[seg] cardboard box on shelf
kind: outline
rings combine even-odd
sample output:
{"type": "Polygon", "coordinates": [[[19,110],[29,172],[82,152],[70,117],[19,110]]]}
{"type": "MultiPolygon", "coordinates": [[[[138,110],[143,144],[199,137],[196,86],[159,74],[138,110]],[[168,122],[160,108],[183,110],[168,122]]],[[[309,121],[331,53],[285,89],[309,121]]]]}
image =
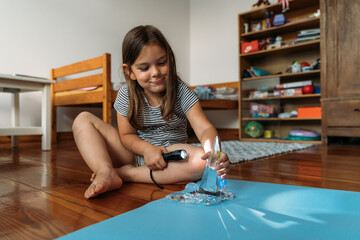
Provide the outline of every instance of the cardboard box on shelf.
{"type": "Polygon", "coordinates": [[[301,88],[293,88],[291,89],[286,89],[280,90],[281,96],[293,96],[302,95],[303,93],[303,89],[301,88]]]}
{"type": "Polygon", "coordinates": [[[321,108],[320,106],[316,106],[314,107],[302,107],[298,108],[298,118],[321,118],[321,108]]]}

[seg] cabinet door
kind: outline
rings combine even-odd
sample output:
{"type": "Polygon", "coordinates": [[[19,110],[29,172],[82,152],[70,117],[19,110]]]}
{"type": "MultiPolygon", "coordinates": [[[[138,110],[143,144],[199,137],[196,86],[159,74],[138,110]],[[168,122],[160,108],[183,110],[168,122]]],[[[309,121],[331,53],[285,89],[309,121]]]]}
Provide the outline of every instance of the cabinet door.
{"type": "Polygon", "coordinates": [[[352,97],[360,94],[360,13],[360,0],[324,0],[323,3],[325,2],[322,9],[325,9],[324,15],[322,19],[326,22],[322,24],[325,28],[325,39],[324,37],[325,49],[324,47],[326,57],[323,63],[326,64],[325,76],[327,84],[326,85],[326,98],[343,97],[352,97]]]}

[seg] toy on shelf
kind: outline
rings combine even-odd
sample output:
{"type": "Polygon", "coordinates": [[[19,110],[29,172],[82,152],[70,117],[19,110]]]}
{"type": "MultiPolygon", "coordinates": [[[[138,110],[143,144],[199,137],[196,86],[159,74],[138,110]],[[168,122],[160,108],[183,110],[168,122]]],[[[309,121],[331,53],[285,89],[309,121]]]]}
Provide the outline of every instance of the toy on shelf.
{"type": "Polygon", "coordinates": [[[251,69],[256,75],[256,76],[260,77],[263,76],[267,76],[271,74],[267,71],[263,69],[252,66],[251,65],[251,69]]]}
{"type": "Polygon", "coordinates": [[[274,107],[267,105],[263,104],[259,104],[255,102],[251,102],[250,105],[250,112],[254,118],[263,118],[274,117],[276,113],[276,109],[274,107]]]}
{"type": "Polygon", "coordinates": [[[275,37],[277,38],[268,38],[267,43],[268,41],[267,48],[265,49],[270,49],[279,48],[283,46],[284,45],[283,38],[280,36],[275,37]]]}
{"type": "Polygon", "coordinates": [[[282,2],[282,12],[284,13],[289,10],[290,10],[289,5],[289,1],[287,0],[278,0],[278,3],[282,2]]]}
{"type": "Polygon", "coordinates": [[[311,85],[307,85],[303,87],[303,94],[312,94],[314,91],[314,87],[311,85]]]}
{"type": "Polygon", "coordinates": [[[280,13],[281,14],[277,14],[274,16],[273,25],[274,26],[280,26],[285,24],[289,22],[288,21],[285,16],[284,14],[280,13]]]}
{"type": "Polygon", "coordinates": [[[297,117],[298,114],[296,110],[294,110],[290,112],[284,112],[279,114],[278,117],[279,118],[286,118],[297,117]]]}
{"type": "Polygon", "coordinates": [[[274,14],[271,12],[267,11],[265,15],[265,20],[266,24],[265,25],[265,29],[270,28],[272,27],[271,18],[271,16],[274,14]]]}
{"type": "Polygon", "coordinates": [[[301,66],[299,62],[295,61],[294,61],[291,66],[291,72],[293,73],[297,73],[301,72],[301,66]]]}
{"type": "Polygon", "coordinates": [[[258,138],[262,136],[263,134],[264,129],[262,124],[259,122],[255,121],[251,121],[246,125],[245,129],[245,133],[251,137],[254,138],[258,138]]]}
{"type": "Polygon", "coordinates": [[[320,61],[320,59],[317,59],[312,65],[311,63],[311,68],[314,70],[320,69],[320,64],[321,66],[320,61]]]}
{"type": "Polygon", "coordinates": [[[245,34],[249,32],[249,24],[248,23],[244,23],[244,32],[245,34]]]}
{"type": "Polygon", "coordinates": [[[271,4],[270,3],[268,0],[258,0],[257,3],[253,4],[252,7],[253,9],[261,7],[265,7],[271,4]]]}
{"type": "Polygon", "coordinates": [[[298,129],[294,129],[290,131],[288,135],[285,139],[288,140],[298,140],[315,141],[320,140],[321,138],[320,134],[317,133],[317,132],[310,130],[298,129]]]}

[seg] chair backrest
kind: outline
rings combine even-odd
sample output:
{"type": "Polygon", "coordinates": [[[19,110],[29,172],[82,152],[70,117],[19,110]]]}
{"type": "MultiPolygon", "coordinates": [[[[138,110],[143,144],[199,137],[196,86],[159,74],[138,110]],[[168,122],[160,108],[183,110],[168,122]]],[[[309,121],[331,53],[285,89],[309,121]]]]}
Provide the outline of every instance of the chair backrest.
{"type": "Polygon", "coordinates": [[[57,81],[53,84],[51,84],[51,98],[53,130],[53,135],[56,134],[56,109],[57,106],[83,106],[89,104],[91,105],[96,104],[102,104],[103,114],[103,120],[108,123],[111,123],[111,111],[112,107],[111,103],[112,97],[111,74],[111,54],[106,53],[101,56],[75,63],[57,68],[51,69],[51,79],[56,80],[59,78],[65,78],[61,81],[57,81]],[[87,88],[90,87],[99,87],[95,90],[91,91],[76,91],[80,89],[87,88]]]}
{"type": "Polygon", "coordinates": [[[92,71],[98,69],[102,69],[102,73],[95,73],[82,77],[77,77],[72,79],[68,79],[64,81],[57,81],[53,86],[53,93],[75,90],[94,86],[103,87],[105,92],[111,96],[111,55],[108,53],[106,53],[101,56],[68,65],[62,67],[51,69],[51,79],[54,80],[76,74],[92,71]]]}

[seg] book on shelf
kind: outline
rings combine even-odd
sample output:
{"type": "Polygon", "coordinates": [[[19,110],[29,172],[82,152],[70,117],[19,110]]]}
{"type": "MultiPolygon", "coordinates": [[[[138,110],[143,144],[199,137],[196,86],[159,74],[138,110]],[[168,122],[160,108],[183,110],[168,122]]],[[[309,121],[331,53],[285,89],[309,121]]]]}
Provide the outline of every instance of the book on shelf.
{"type": "Polygon", "coordinates": [[[279,89],[292,88],[296,88],[303,87],[307,85],[312,85],[312,80],[307,80],[305,81],[301,81],[289,83],[279,84],[276,85],[276,88],[279,89]]]}
{"type": "Polygon", "coordinates": [[[312,40],[316,40],[320,39],[320,29],[318,28],[314,29],[311,29],[303,30],[298,33],[297,38],[295,41],[295,43],[298,43],[312,40]]]}
{"type": "Polygon", "coordinates": [[[320,35],[315,36],[301,37],[298,37],[295,41],[295,43],[305,42],[307,41],[316,40],[320,39],[320,35]]]}
{"type": "Polygon", "coordinates": [[[311,29],[303,30],[299,31],[298,36],[299,37],[305,36],[320,35],[320,29],[318,28],[316,29],[311,29]]]}

